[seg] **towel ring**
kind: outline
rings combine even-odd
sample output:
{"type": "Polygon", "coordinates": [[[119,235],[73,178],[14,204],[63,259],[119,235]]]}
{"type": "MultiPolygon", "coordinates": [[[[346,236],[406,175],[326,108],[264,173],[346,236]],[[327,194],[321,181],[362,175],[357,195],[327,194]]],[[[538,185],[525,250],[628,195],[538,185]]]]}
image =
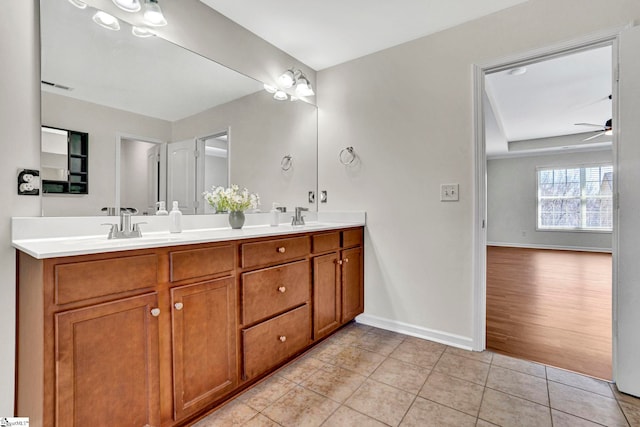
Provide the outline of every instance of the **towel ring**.
{"type": "Polygon", "coordinates": [[[282,158],[281,164],[281,168],[283,171],[287,171],[291,169],[292,165],[292,156],[288,154],[282,158]]]}
{"type": "Polygon", "coordinates": [[[340,152],[338,157],[341,164],[345,165],[349,165],[353,163],[356,157],[353,147],[347,147],[343,149],[340,152]]]}

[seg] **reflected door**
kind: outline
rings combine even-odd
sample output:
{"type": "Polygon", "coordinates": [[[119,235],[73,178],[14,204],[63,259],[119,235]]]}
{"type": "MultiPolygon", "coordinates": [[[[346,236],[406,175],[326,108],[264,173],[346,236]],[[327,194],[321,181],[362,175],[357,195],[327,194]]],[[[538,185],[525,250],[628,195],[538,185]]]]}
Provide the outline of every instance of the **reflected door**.
{"type": "Polygon", "coordinates": [[[168,144],[167,173],[167,209],[171,210],[173,200],[178,201],[179,207],[183,214],[195,214],[199,200],[196,196],[196,180],[197,176],[196,157],[196,139],[189,139],[183,141],[175,142],[168,144]]]}

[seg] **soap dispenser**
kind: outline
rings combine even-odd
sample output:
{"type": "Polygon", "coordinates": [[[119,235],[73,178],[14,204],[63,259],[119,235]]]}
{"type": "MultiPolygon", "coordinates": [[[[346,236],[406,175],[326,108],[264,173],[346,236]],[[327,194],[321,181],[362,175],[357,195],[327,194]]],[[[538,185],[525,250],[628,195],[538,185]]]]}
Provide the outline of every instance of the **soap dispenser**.
{"type": "Polygon", "coordinates": [[[169,214],[169,231],[172,233],[180,233],[182,230],[181,222],[182,216],[181,210],[180,212],[179,207],[178,201],[173,201],[173,206],[171,211],[169,214]]]}
{"type": "Polygon", "coordinates": [[[164,201],[155,202],[158,207],[158,209],[155,214],[156,215],[160,216],[164,216],[168,215],[168,211],[166,209],[165,203],[164,201]]]}
{"type": "Polygon", "coordinates": [[[270,224],[273,228],[273,226],[277,226],[279,225],[280,215],[280,211],[277,209],[278,203],[274,202],[272,205],[272,209],[270,212],[270,224]]]}

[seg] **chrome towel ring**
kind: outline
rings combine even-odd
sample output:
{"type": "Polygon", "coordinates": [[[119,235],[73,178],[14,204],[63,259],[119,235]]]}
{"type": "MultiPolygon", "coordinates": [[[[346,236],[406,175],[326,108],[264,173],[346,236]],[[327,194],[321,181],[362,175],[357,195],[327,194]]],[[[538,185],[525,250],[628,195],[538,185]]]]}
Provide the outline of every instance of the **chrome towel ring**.
{"type": "Polygon", "coordinates": [[[287,171],[291,169],[292,165],[292,156],[288,154],[282,158],[281,164],[281,168],[283,171],[287,171]]]}
{"type": "Polygon", "coordinates": [[[338,157],[341,164],[345,165],[349,165],[353,163],[356,158],[356,155],[354,151],[354,149],[351,145],[351,147],[347,147],[341,150],[338,157]]]}

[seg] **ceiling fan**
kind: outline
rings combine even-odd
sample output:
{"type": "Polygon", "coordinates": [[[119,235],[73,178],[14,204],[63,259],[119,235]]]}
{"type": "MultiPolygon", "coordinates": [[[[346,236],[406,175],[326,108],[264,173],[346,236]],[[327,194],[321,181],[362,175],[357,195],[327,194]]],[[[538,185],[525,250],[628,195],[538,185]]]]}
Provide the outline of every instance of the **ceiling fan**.
{"type": "Polygon", "coordinates": [[[612,119],[608,119],[605,123],[604,126],[590,123],[575,123],[575,125],[582,126],[587,126],[596,127],[600,129],[594,132],[598,132],[597,134],[582,140],[583,142],[591,140],[603,135],[609,136],[613,134],[612,127],[612,119]]]}

